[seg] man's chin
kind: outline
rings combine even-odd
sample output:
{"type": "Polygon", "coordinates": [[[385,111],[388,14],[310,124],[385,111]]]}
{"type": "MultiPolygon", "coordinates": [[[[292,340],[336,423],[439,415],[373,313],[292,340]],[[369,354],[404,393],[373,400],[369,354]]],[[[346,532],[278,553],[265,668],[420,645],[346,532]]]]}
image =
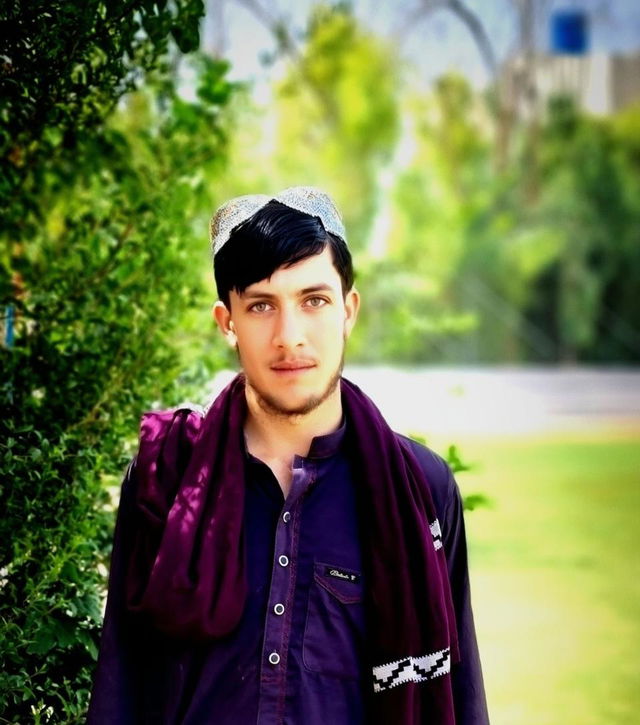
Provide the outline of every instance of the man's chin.
{"type": "Polygon", "coordinates": [[[249,380],[248,384],[252,389],[259,406],[267,414],[286,418],[308,415],[318,408],[333,395],[338,387],[342,369],[342,365],[323,390],[310,393],[300,391],[297,395],[292,389],[288,394],[274,395],[257,387],[249,380]]]}
{"type": "Polygon", "coordinates": [[[328,396],[318,395],[297,396],[287,399],[283,397],[278,397],[263,393],[254,389],[256,393],[256,397],[260,406],[266,413],[283,417],[295,417],[307,415],[319,407],[328,396]]]}

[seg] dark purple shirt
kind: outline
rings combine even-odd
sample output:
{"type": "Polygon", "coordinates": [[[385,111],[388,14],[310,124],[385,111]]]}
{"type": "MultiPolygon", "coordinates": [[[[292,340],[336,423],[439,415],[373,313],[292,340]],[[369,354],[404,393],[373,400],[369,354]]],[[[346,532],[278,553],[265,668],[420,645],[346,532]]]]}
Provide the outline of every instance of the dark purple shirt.
{"type": "MultiPolygon", "coordinates": [[[[248,453],[246,459],[245,533],[248,594],[242,619],[232,634],[209,645],[189,645],[171,640],[152,628],[146,621],[127,612],[124,603],[124,577],[135,524],[134,508],[135,466],[131,466],[124,482],[114,544],[106,614],[88,721],[92,725],[158,724],[277,725],[354,725],[368,722],[367,712],[376,705],[366,655],[367,640],[363,596],[367,584],[363,575],[358,508],[350,465],[343,446],[344,426],[334,433],[314,439],[307,457],[294,457],[292,486],[286,500],[270,468],[248,453]]],[[[478,725],[489,723],[470,603],[466,545],[460,493],[445,461],[414,441],[412,447],[425,472],[441,526],[457,620],[461,662],[453,666],[452,675],[457,723],[478,725]]]]}

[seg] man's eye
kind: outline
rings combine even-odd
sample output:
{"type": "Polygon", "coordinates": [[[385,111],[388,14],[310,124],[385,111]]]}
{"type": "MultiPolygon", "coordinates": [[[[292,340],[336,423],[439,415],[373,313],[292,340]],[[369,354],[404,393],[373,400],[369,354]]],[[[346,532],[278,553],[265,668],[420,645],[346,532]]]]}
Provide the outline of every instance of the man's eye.
{"type": "Polygon", "coordinates": [[[326,299],[319,297],[313,297],[306,300],[306,305],[313,307],[321,307],[327,303],[326,299]]]}
{"type": "Polygon", "coordinates": [[[254,312],[258,312],[259,313],[267,311],[269,307],[268,303],[264,302],[258,302],[251,305],[250,310],[254,312]]]}

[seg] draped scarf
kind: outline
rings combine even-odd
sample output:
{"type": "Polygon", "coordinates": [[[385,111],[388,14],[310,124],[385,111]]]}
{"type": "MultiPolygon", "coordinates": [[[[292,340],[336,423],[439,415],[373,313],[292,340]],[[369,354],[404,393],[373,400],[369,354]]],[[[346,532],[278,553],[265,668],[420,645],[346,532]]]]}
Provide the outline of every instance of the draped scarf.
{"type": "MultiPolygon", "coordinates": [[[[247,590],[243,536],[244,488],[244,453],[242,433],[247,410],[243,375],[239,375],[224,389],[205,413],[185,408],[147,413],[143,416],[136,464],[138,525],[127,576],[127,602],[129,610],[147,615],[156,627],[171,636],[200,643],[230,634],[242,616],[247,590]]],[[[345,441],[355,475],[363,519],[363,560],[369,583],[366,599],[373,705],[373,722],[386,725],[453,724],[455,720],[451,685],[451,664],[459,659],[455,618],[439,524],[425,474],[405,441],[391,430],[376,406],[357,386],[341,378],[341,394],[347,429],[345,441]]]]}

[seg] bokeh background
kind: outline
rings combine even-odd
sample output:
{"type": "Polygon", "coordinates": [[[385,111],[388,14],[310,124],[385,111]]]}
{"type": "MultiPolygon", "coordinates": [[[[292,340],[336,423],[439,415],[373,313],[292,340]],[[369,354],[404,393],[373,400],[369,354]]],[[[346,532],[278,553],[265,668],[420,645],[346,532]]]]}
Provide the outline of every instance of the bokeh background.
{"type": "Polygon", "coordinates": [[[640,5],[634,0],[354,0],[350,2],[203,0],[33,0],[0,7],[1,394],[0,534],[0,723],[83,723],[99,637],[110,543],[122,471],[136,448],[138,416],[149,406],[171,406],[187,398],[205,403],[236,365],[214,332],[209,309],[215,297],[207,240],[207,222],[216,205],[236,194],[276,191],[298,183],[327,188],[343,212],[365,306],[350,345],[347,373],[372,395],[395,428],[426,441],[452,464],[465,499],[474,607],[493,724],[625,725],[638,720],[640,621],[640,368],[640,5]]]}

